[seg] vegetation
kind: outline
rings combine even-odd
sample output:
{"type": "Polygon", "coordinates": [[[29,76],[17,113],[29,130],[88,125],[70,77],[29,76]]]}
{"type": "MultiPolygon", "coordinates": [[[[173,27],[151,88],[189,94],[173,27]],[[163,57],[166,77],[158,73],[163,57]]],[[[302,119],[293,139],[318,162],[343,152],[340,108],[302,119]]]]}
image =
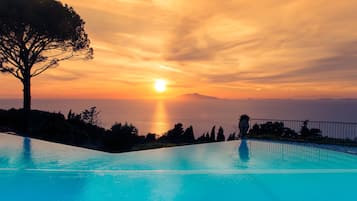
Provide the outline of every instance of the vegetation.
{"type": "Polygon", "coordinates": [[[218,133],[217,136],[217,141],[220,142],[225,141],[224,131],[222,127],[219,127],[218,133]]]}
{"type": "MultiPolygon", "coordinates": [[[[70,110],[66,117],[60,113],[52,113],[35,110],[31,112],[32,125],[31,130],[30,137],[66,144],[104,151],[109,152],[121,152],[146,149],[184,145],[225,141],[224,129],[220,126],[216,135],[216,126],[213,126],[210,133],[208,132],[195,139],[192,125],[184,129],[183,124],[179,123],[160,137],[153,133],[149,133],[145,136],[140,136],[138,130],[134,125],[126,123],[116,123],[109,129],[102,128],[98,125],[100,112],[97,111],[96,107],[92,107],[77,114],[70,110]]],[[[245,138],[258,139],[279,140],[301,142],[308,142],[326,144],[339,144],[357,146],[357,141],[349,139],[340,139],[330,138],[322,136],[321,130],[314,128],[308,128],[308,121],[304,121],[299,132],[293,130],[284,126],[283,122],[269,122],[253,125],[245,138]]],[[[26,133],[22,126],[22,122],[25,117],[23,110],[9,109],[11,110],[0,110],[0,131],[11,131],[23,135],[26,133]]],[[[236,133],[230,133],[227,139],[229,141],[238,139],[236,133]]]]}
{"type": "Polygon", "coordinates": [[[299,132],[297,132],[291,128],[285,127],[283,122],[268,122],[261,124],[254,124],[249,131],[248,138],[255,139],[279,140],[285,141],[304,142],[323,144],[330,144],[352,146],[357,146],[357,140],[347,139],[333,138],[322,135],[322,131],[317,128],[308,128],[309,121],[305,120],[302,124],[301,128],[299,132]]]}
{"type": "Polygon", "coordinates": [[[195,140],[192,126],[189,127],[185,130],[184,131],[183,124],[179,123],[175,125],[173,129],[170,130],[165,134],[158,139],[158,141],[162,142],[179,144],[182,143],[187,144],[191,144],[195,142],[195,140]]]}
{"type": "MultiPolygon", "coordinates": [[[[222,141],[225,141],[224,131],[222,127],[219,128],[217,139],[215,136],[215,126],[212,128],[211,135],[203,135],[204,138],[195,139],[194,134],[193,127],[184,128],[182,123],[177,124],[163,135],[157,138],[157,134],[149,133],[145,136],[140,136],[137,128],[131,124],[125,123],[116,123],[109,129],[102,128],[98,125],[99,119],[99,113],[94,106],[77,114],[70,110],[66,116],[60,113],[52,113],[35,110],[31,112],[32,125],[29,137],[60,143],[94,149],[109,152],[122,152],[136,150],[165,147],[222,141]]],[[[18,110],[14,109],[8,110],[0,110],[0,131],[11,131],[24,136],[26,132],[21,125],[24,118],[23,109],[18,110]]]]}
{"type": "Polygon", "coordinates": [[[29,128],[29,119],[31,108],[31,78],[39,75],[48,69],[55,67],[61,61],[70,59],[74,57],[79,58],[88,59],[92,58],[93,51],[90,47],[90,42],[84,28],[84,22],[74,9],[55,0],[0,0],[0,71],[4,73],[9,73],[19,80],[23,85],[23,105],[25,128],[29,128]]]}
{"type": "Polygon", "coordinates": [[[237,139],[236,134],[237,133],[233,133],[229,135],[227,139],[227,141],[232,141],[237,139]]]}

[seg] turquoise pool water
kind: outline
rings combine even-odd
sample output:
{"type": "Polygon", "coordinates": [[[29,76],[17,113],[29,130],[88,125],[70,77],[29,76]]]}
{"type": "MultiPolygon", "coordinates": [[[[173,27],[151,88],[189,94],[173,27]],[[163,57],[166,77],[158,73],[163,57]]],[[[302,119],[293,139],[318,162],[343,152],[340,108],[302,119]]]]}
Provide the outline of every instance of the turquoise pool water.
{"type": "Polygon", "coordinates": [[[0,200],[9,201],[27,200],[46,201],[121,201],[125,200],[176,201],[214,200],[285,201],[346,201],[357,200],[356,188],[357,176],[357,156],[349,154],[299,145],[254,141],[239,141],[198,145],[136,152],[120,154],[110,154],[13,136],[0,134],[0,200]]]}

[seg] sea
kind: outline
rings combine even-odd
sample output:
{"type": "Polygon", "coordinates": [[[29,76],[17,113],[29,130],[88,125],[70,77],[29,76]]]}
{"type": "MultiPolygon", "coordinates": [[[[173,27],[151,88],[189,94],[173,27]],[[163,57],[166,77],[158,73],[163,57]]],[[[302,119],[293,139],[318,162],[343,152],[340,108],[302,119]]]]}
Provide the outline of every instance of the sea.
{"type": "MultiPolygon", "coordinates": [[[[353,99],[333,99],[311,100],[278,100],[274,99],[264,100],[247,99],[239,100],[206,99],[192,100],[97,100],[93,99],[89,100],[49,99],[34,99],[32,102],[32,108],[52,112],[60,112],[66,115],[71,110],[77,113],[89,108],[95,106],[99,112],[99,125],[109,129],[115,123],[129,123],[138,128],[140,136],[149,133],[154,133],[161,135],[173,128],[176,123],[182,123],[185,128],[192,125],[196,137],[200,136],[204,133],[209,132],[213,126],[219,127],[222,126],[225,131],[226,136],[230,133],[238,131],[238,123],[240,115],[246,114],[253,118],[292,120],[312,120],[327,121],[350,122],[357,122],[357,100],[353,99]]],[[[22,108],[22,99],[0,99],[0,109],[22,108]]]]}

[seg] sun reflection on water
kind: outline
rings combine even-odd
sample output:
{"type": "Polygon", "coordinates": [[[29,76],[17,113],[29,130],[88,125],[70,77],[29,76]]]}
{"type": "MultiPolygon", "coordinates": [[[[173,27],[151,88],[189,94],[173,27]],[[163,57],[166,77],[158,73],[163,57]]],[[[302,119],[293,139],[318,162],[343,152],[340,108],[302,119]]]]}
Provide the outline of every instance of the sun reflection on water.
{"type": "Polygon", "coordinates": [[[161,136],[162,135],[169,129],[168,117],[166,109],[165,104],[162,100],[159,100],[156,105],[155,108],[153,115],[153,119],[151,129],[149,130],[154,131],[155,131],[157,135],[161,136]]]}

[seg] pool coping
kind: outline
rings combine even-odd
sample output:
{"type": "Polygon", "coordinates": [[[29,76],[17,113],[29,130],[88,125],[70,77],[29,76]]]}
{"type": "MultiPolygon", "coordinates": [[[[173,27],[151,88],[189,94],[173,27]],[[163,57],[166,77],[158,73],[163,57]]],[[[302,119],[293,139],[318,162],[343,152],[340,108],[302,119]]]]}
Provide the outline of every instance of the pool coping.
{"type": "MultiPolygon", "coordinates": [[[[344,146],[340,145],[320,144],[306,142],[302,142],[284,141],[280,140],[258,139],[248,139],[250,138],[244,140],[253,141],[267,142],[274,143],[287,144],[294,145],[298,145],[307,147],[311,147],[324,149],[329,150],[340,152],[357,156],[357,147],[344,146]]],[[[150,149],[133,151],[117,153],[113,153],[105,152],[98,150],[92,149],[76,146],[59,143],[44,140],[35,138],[29,138],[31,139],[49,143],[53,143],[57,145],[67,146],[72,148],[76,148],[81,150],[98,152],[104,154],[102,153],[109,154],[121,154],[135,152],[147,151],[152,150],[156,150],[154,149],[150,149]]],[[[177,147],[189,146],[207,144],[212,144],[210,143],[200,143],[198,144],[194,144],[178,146],[168,147],[161,147],[156,149],[178,148],[177,147]]],[[[16,134],[18,133],[12,132],[0,132],[0,134],[7,135],[11,135],[24,138],[23,137],[23,136],[16,134]]],[[[233,141],[224,141],[223,143],[231,142],[233,141]]],[[[243,139],[239,139],[237,140],[233,140],[236,141],[240,141],[243,139]]],[[[221,143],[223,142],[215,142],[217,143],[221,143]]]]}

